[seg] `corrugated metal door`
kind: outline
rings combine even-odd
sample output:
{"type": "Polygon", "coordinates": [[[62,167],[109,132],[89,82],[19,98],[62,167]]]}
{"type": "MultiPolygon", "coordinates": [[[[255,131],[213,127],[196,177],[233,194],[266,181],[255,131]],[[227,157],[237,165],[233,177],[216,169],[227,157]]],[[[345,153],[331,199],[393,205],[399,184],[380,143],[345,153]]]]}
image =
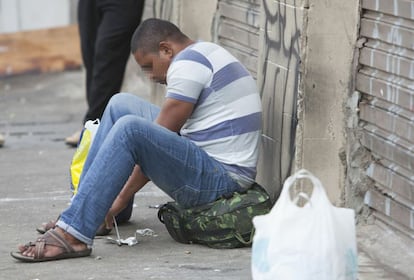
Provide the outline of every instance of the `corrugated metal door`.
{"type": "Polygon", "coordinates": [[[257,69],[259,41],[259,32],[260,24],[259,20],[260,12],[260,0],[219,0],[216,22],[213,33],[216,42],[227,49],[243,63],[255,77],[257,73],[257,69]]]}
{"type": "Polygon", "coordinates": [[[360,36],[367,39],[361,50],[359,60],[360,68],[357,74],[356,87],[361,94],[360,113],[360,123],[363,130],[361,142],[372,154],[372,159],[367,169],[367,174],[373,181],[373,187],[366,192],[365,203],[374,210],[374,216],[383,222],[396,228],[414,238],[414,69],[414,1],[406,0],[362,0],[362,12],[360,36]]]}

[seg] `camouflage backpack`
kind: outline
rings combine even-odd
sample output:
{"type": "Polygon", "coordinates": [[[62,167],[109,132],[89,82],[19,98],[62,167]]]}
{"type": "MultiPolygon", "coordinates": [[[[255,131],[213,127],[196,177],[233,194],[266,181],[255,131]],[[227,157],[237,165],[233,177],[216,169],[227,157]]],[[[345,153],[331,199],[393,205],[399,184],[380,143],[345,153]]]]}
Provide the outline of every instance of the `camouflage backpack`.
{"type": "Polygon", "coordinates": [[[232,197],[228,198],[220,198],[213,202],[203,205],[191,208],[184,209],[177,202],[169,202],[163,205],[159,210],[158,217],[162,223],[164,223],[169,233],[174,240],[183,243],[194,243],[203,244],[213,248],[234,248],[247,246],[251,245],[254,229],[252,222],[253,216],[266,214],[270,211],[272,204],[268,194],[260,185],[255,184],[244,193],[234,193],[232,197]]]}

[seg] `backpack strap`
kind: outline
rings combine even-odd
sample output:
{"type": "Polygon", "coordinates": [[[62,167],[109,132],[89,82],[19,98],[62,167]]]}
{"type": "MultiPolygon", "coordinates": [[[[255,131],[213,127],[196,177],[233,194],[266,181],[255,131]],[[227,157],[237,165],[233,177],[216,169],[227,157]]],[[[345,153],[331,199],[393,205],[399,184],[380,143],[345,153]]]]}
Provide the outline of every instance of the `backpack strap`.
{"type": "Polygon", "coordinates": [[[250,235],[249,240],[245,240],[241,234],[237,232],[233,234],[238,241],[246,246],[250,246],[252,244],[253,240],[254,232],[255,232],[255,228],[253,227],[251,232],[250,235]]]}

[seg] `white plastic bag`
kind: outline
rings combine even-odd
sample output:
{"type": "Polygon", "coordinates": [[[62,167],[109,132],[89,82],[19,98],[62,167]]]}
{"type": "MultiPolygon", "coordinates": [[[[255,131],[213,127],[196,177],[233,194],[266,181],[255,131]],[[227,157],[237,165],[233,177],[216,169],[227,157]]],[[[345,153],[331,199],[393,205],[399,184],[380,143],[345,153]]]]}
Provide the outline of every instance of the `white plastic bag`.
{"type": "Polygon", "coordinates": [[[268,214],[254,217],[253,221],[256,231],[253,239],[252,252],[252,275],[254,280],[262,280],[269,279],[276,280],[300,280],[313,279],[317,280],[352,279],[357,279],[357,257],[355,223],[354,210],[350,209],[334,207],[330,202],[320,181],[307,170],[302,169],[285,181],[280,197],[272,209],[268,214]],[[314,186],[310,199],[305,193],[301,192],[292,201],[289,190],[295,181],[302,178],[309,178],[314,186]],[[302,208],[295,203],[299,196],[308,198],[306,203],[302,208]]]}
{"type": "Polygon", "coordinates": [[[94,119],[96,120],[90,120],[86,121],[85,125],[84,126],[85,130],[89,131],[90,135],[90,144],[91,146],[93,141],[100,124],[100,120],[98,119],[94,119]]]}

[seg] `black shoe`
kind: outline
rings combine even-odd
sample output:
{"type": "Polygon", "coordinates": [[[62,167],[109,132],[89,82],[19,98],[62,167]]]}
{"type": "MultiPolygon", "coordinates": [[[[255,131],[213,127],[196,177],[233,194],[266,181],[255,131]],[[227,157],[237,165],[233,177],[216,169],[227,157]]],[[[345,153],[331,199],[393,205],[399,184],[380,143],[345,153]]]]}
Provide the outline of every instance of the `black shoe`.
{"type": "Polygon", "coordinates": [[[111,229],[106,228],[104,224],[100,226],[97,231],[95,235],[98,236],[105,236],[109,235],[109,233],[113,230],[111,229]]]}

